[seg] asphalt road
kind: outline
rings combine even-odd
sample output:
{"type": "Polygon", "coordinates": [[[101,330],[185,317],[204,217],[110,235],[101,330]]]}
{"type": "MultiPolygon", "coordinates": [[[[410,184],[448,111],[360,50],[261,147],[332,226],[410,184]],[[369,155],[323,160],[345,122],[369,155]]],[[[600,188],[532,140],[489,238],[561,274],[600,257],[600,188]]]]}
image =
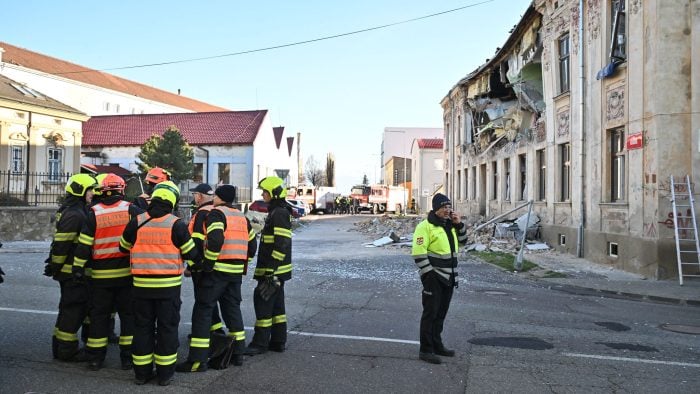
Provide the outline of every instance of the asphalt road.
{"type": "MultiPolygon", "coordinates": [[[[536,281],[509,274],[474,259],[460,262],[461,285],[456,291],[445,325],[444,342],[458,352],[455,358],[443,358],[443,365],[432,365],[418,360],[418,321],[421,313],[420,284],[408,248],[367,248],[362,244],[372,240],[353,230],[353,222],[370,216],[353,217],[317,216],[294,232],[294,277],[286,286],[289,329],[288,351],[250,357],[242,367],[191,374],[177,374],[172,385],[164,389],[154,384],[134,386],[132,371],[120,371],[117,346],[111,344],[105,369],[90,373],[83,364],[60,363],[51,359],[50,343],[59,291],[58,284],[41,275],[46,251],[1,251],[0,264],[8,275],[0,288],[0,393],[129,392],[163,391],[174,392],[454,392],[477,393],[509,392],[528,393],[694,393],[700,391],[700,336],[663,331],[659,326],[665,323],[700,325],[700,312],[698,308],[576,295],[545,288],[536,281]]],[[[183,288],[180,359],[186,357],[193,288],[188,282],[183,288]]],[[[247,327],[254,324],[252,301],[253,280],[244,279],[244,318],[247,327]]]]}

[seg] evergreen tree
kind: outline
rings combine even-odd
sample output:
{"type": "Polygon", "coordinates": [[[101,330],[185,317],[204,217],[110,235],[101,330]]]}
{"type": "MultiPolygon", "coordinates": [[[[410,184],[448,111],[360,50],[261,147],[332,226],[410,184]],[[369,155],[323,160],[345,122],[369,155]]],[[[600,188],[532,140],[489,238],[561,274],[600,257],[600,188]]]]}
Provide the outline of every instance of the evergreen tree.
{"type": "Polygon", "coordinates": [[[169,171],[172,175],[172,179],[175,183],[192,178],[194,170],[193,158],[194,158],[193,150],[182,136],[179,131],[175,126],[171,126],[163,132],[162,136],[154,134],[142,145],[141,151],[138,155],[140,172],[145,173],[150,169],[154,167],[160,167],[169,171]]]}

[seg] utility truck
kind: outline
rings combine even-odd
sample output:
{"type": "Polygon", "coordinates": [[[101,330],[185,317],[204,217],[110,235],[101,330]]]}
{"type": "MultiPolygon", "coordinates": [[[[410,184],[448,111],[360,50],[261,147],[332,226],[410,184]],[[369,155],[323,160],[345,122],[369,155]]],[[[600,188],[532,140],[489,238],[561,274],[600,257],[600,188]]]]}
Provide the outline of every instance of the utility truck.
{"type": "Polygon", "coordinates": [[[376,185],[360,185],[354,186],[351,190],[351,198],[358,200],[358,211],[368,211],[376,214],[378,213],[391,212],[398,213],[403,212],[404,206],[407,202],[408,191],[402,187],[374,184],[376,185]]]}

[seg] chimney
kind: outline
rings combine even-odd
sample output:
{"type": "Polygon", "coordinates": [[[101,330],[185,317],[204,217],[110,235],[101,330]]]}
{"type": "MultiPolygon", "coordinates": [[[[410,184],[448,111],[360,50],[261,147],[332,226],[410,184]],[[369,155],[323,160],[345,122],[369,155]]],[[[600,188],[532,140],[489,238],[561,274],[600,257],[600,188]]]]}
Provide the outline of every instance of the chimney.
{"type": "Polygon", "coordinates": [[[177,90],[177,94],[180,95],[181,91],[179,87],[177,90]]]}
{"type": "Polygon", "coordinates": [[[3,54],[5,51],[1,46],[0,49],[0,63],[2,63],[2,60],[3,54]]]}

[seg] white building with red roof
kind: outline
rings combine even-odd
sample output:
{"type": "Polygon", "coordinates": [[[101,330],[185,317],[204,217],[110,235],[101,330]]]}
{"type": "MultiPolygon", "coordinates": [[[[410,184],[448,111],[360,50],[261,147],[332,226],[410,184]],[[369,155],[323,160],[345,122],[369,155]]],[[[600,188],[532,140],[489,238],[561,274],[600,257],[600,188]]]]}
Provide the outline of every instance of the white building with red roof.
{"type": "Polygon", "coordinates": [[[214,186],[219,183],[237,185],[243,192],[247,189],[252,191],[251,198],[257,197],[257,182],[266,176],[276,175],[296,183],[297,176],[296,138],[284,136],[284,127],[272,127],[267,110],[249,111],[238,111],[129,115],[94,116],[83,125],[83,164],[117,165],[138,173],[138,155],[142,144],[154,134],[161,134],[171,126],[175,126],[194,150],[195,175],[193,181],[208,183],[214,186]]]}
{"type": "Polygon", "coordinates": [[[411,155],[412,192],[411,194],[415,200],[415,209],[420,212],[428,212],[431,208],[431,201],[434,194],[442,189],[445,174],[444,165],[443,138],[419,138],[413,140],[410,153],[411,155]]]}

